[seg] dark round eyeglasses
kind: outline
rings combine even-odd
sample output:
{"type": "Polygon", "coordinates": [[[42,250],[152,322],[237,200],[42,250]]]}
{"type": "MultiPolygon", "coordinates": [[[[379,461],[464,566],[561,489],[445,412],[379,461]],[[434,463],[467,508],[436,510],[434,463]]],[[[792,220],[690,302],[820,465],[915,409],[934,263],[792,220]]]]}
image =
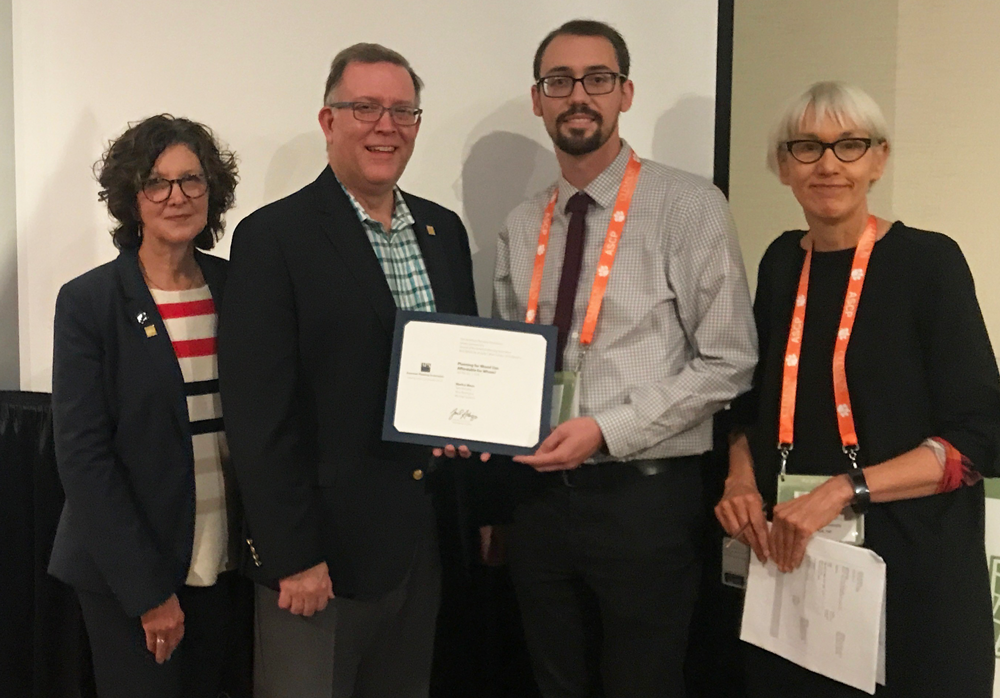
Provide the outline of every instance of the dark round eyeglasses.
{"type": "Polygon", "coordinates": [[[794,159],[804,164],[811,164],[820,160],[828,149],[832,150],[834,154],[841,162],[850,163],[859,160],[870,148],[873,142],[872,138],[843,138],[832,142],[827,142],[811,139],[792,140],[785,142],[784,146],[794,159]]]}
{"type": "Polygon", "coordinates": [[[625,80],[628,76],[612,71],[596,71],[577,78],[567,75],[552,75],[540,78],[536,83],[546,97],[561,98],[570,96],[575,88],[576,83],[581,83],[585,92],[589,95],[594,96],[602,95],[611,93],[620,80],[625,80]]]}
{"type": "Polygon", "coordinates": [[[368,123],[374,123],[379,121],[385,112],[389,112],[391,120],[398,126],[412,126],[417,124],[422,113],[422,109],[401,105],[386,107],[380,104],[369,102],[355,101],[357,102],[339,102],[328,104],[329,108],[344,109],[351,109],[355,118],[360,121],[368,123]]]}
{"type": "Polygon", "coordinates": [[[204,175],[196,174],[190,174],[177,179],[151,178],[143,182],[142,191],[147,199],[154,203],[162,203],[171,197],[173,186],[176,184],[184,195],[190,199],[200,198],[207,193],[208,185],[204,175]]]}

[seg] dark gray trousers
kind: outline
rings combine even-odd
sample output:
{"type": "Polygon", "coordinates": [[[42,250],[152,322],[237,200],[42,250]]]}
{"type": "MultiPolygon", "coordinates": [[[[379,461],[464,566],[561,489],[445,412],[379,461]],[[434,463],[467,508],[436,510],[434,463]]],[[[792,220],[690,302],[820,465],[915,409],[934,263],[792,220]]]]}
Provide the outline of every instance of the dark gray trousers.
{"type": "Polygon", "coordinates": [[[440,558],[436,545],[430,542],[419,546],[407,576],[398,588],[375,601],[336,598],[322,611],[309,618],[294,615],[277,607],[278,592],[258,585],[256,599],[256,634],[254,680],[256,698],[426,698],[428,694],[437,613],[440,599],[440,558]]]}

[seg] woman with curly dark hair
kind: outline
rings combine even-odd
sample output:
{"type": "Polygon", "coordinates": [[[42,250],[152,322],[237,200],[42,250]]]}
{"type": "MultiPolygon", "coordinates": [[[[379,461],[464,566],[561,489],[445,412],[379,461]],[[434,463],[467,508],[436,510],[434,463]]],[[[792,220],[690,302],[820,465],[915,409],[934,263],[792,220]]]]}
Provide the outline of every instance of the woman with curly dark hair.
{"type": "MultiPolygon", "coordinates": [[[[249,589],[236,573],[240,515],[222,424],[215,345],[217,315],[226,275],[226,261],[199,251],[212,248],[223,232],[225,212],[233,206],[237,172],[234,155],[220,146],[208,128],[189,120],[161,114],[132,125],[110,145],[96,168],[101,197],[116,223],[112,233],[119,257],[65,284],[58,295],[55,315],[53,405],[57,462],[66,497],[48,570],[77,590],[90,640],[99,695],[107,697],[217,698],[227,669],[249,678],[249,589]]],[[[224,687],[234,694],[249,691],[238,683],[224,687]]]]}

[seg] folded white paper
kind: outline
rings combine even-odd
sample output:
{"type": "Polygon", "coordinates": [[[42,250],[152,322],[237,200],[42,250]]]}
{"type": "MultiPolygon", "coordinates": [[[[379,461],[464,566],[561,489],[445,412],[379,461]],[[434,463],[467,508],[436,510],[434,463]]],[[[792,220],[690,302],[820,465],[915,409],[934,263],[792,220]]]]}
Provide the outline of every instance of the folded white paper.
{"type": "Polygon", "coordinates": [[[741,639],[785,658],[805,668],[874,695],[876,682],[884,684],[885,585],[886,563],[871,550],[813,536],[808,544],[802,565],[791,573],[781,573],[772,561],[762,564],[753,556],[750,566],[741,631],[741,639]]]}

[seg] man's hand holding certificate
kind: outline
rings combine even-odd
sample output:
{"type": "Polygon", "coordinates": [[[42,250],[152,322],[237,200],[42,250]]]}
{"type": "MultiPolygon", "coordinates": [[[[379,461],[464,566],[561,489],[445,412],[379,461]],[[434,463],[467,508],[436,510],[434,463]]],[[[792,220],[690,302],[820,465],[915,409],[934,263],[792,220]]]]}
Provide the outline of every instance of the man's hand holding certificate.
{"type": "Polygon", "coordinates": [[[515,456],[514,461],[528,465],[540,472],[550,472],[577,468],[604,445],[603,435],[597,422],[592,417],[575,417],[558,425],[542,443],[534,455],[515,456]]]}
{"type": "Polygon", "coordinates": [[[548,433],[554,363],[555,327],[458,316],[402,311],[398,312],[383,433],[384,439],[437,446],[461,444],[475,450],[514,455],[531,453],[548,433]]]}

